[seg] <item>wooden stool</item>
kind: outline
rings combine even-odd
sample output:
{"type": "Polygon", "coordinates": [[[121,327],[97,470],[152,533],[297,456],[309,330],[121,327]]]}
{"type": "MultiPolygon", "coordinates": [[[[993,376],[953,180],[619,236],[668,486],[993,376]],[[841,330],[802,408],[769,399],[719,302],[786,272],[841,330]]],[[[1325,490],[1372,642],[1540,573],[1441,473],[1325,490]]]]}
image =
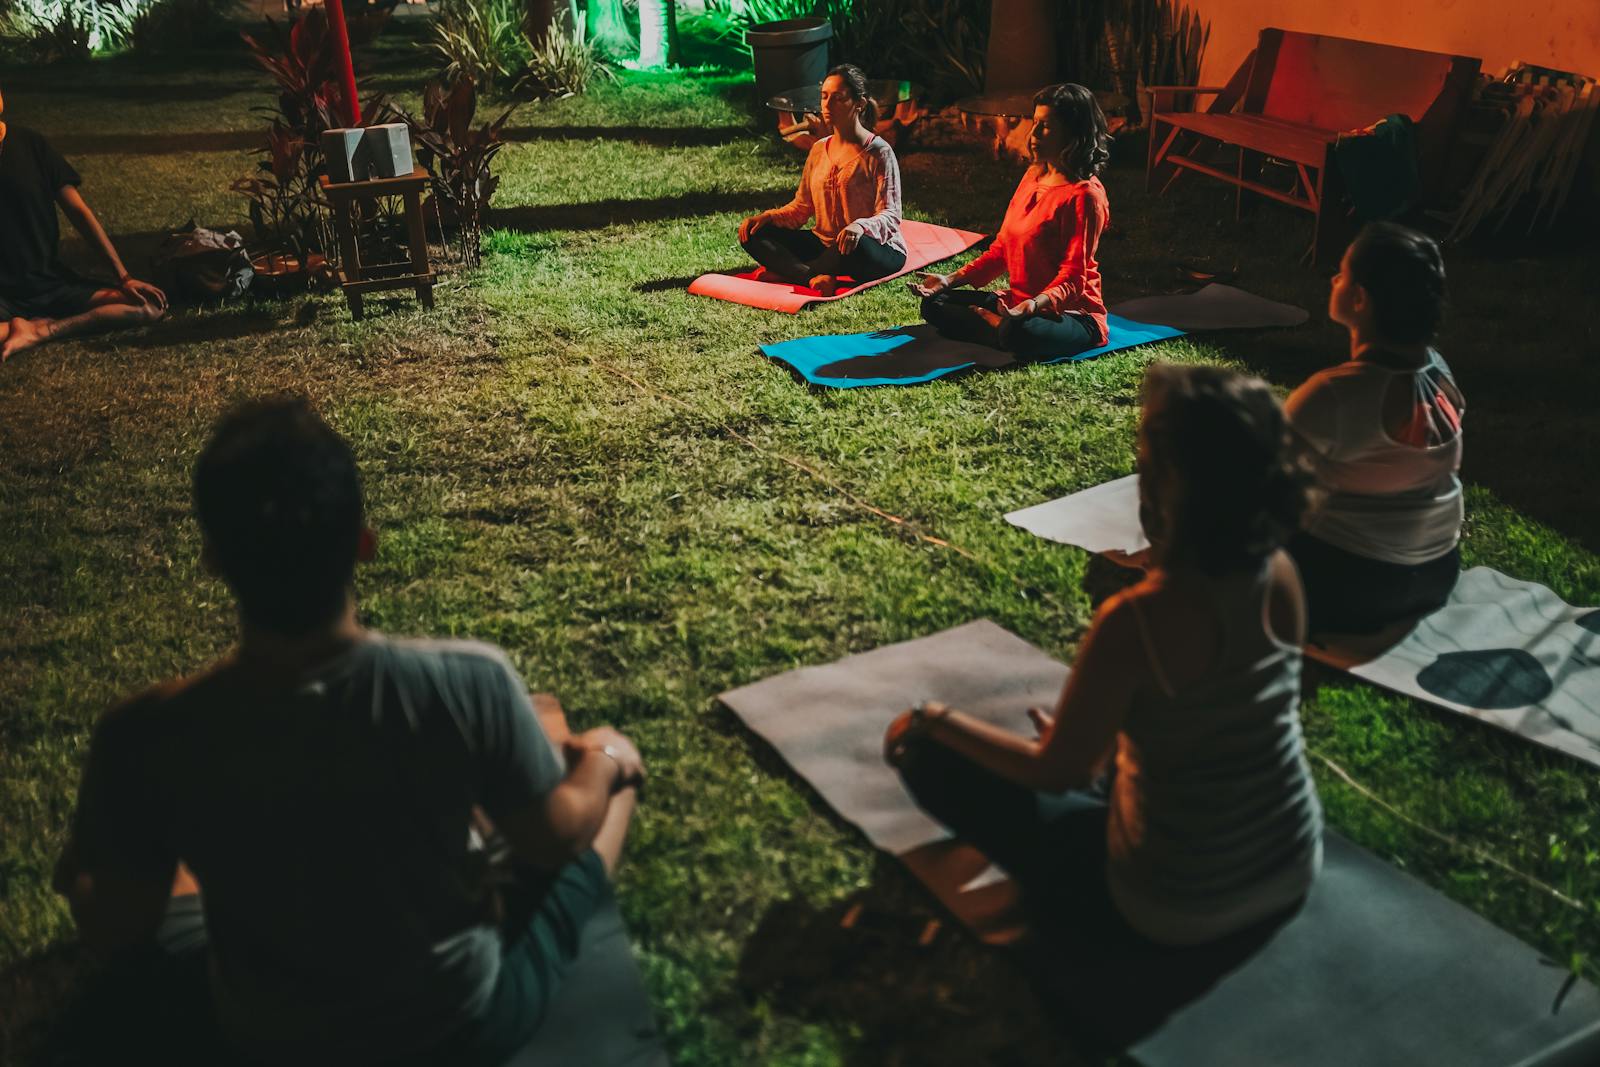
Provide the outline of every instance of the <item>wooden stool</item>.
{"type": "Polygon", "coordinates": [[[334,183],[325,175],[320,178],[321,189],[332,204],[341,258],[342,287],[353,318],[358,320],[363,317],[363,293],[400,288],[413,288],[423,308],[432,309],[434,305],[432,289],[435,279],[430,264],[420,195],[430,180],[427,172],[418,166],[408,177],[378,178],[355,182],[334,183]],[[409,233],[410,261],[362,266],[352,215],[352,203],[373,203],[380,196],[401,196],[404,201],[404,213],[409,233]]]}

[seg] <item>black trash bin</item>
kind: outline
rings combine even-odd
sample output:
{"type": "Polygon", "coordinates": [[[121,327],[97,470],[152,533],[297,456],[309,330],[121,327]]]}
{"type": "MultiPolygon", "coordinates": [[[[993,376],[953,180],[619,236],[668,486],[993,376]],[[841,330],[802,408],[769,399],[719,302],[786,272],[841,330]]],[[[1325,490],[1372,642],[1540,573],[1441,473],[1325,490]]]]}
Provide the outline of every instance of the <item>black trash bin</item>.
{"type": "Polygon", "coordinates": [[[810,17],[789,19],[757,24],[746,31],[745,40],[752,52],[758,99],[764,101],[787,90],[820,83],[828,68],[829,43],[832,36],[832,24],[825,18],[810,17]]]}

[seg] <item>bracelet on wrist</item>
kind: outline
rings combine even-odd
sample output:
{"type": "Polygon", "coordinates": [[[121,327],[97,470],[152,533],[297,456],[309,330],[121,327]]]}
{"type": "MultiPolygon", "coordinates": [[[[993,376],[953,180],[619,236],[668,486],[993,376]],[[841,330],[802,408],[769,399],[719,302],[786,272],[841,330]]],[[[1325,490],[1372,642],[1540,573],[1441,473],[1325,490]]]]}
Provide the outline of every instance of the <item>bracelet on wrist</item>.
{"type": "Polygon", "coordinates": [[[610,759],[615,767],[610,791],[615,792],[623,783],[624,768],[621,760],[612,745],[607,744],[601,746],[593,747],[588,751],[600,753],[610,759]]]}

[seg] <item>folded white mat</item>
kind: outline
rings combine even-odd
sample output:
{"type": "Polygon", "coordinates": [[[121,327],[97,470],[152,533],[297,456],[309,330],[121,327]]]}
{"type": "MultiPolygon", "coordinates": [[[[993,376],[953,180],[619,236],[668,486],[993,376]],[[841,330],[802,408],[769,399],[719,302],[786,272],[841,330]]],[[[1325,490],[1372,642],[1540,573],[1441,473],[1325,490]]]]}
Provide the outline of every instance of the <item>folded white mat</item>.
{"type": "MultiPolygon", "coordinates": [[[[1465,570],[1445,606],[1413,625],[1371,638],[1341,638],[1307,648],[1307,653],[1381,687],[1479,719],[1600,767],[1600,610],[1570,606],[1542,585],[1514,580],[1487,567],[1465,570]]],[[[1043,538],[1098,553],[1139,551],[1148,546],[1138,520],[1137,477],[1131,476],[1006,515],[1006,520],[1043,538]]]]}

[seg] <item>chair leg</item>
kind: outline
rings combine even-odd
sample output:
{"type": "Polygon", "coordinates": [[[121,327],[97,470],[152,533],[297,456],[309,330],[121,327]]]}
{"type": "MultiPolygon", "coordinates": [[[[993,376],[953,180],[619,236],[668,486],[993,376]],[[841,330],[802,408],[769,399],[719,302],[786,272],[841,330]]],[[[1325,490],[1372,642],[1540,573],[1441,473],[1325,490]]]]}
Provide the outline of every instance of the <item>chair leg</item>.
{"type": "Polygon", "coordinates": [[[335,202],[335,221],[341,256],[341,273],[344,284],[344,291],[353,319],[362,319],[364,311],[362,295],[351,289],[351,285],[360,281],[362,276],[358,245],[351,216],[352,200],[347,197],[340,197],[335,202]]]}
{"type": "MultiPolygon", "coordinates": [[[[404,207],[409,233],[411,267],[414,275],[426,276],[430,271],[427,242],[419,189],[406,192],[404,199],[404,207]]],[[[415,290],[416,295],[425,309],[432,309],[434,305],[431,281],[417,283],[415,290]]]]}
{"type": "Polygon", "coordinates": [[[1330,150],[1317,172],[1315,180],[1317,205],[1311,250],[1311,258],[1314,265],[1322,265],[1336,262],[1352,235],[1352,226],[1346,216],[1348,210],[1344,190],[1330,150]]]}

